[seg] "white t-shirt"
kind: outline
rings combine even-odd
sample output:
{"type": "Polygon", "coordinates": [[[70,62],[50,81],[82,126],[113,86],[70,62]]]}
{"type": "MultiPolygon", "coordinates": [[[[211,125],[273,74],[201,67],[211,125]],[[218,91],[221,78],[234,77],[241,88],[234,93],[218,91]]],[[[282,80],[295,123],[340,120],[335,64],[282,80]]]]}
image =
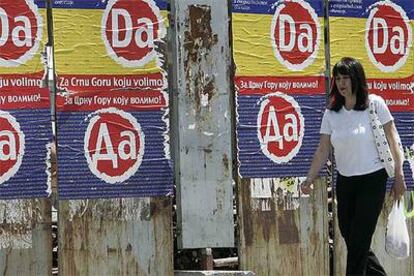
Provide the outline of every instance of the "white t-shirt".
{"type": "MultiPolygon", "coordinates": [[[[383,168],[375,143],[369,118],[369,109],[362,111],[348,110],[343,107],[338,112],[330,110],[326,110],[322,120],[320,133],[330,135],[330,140],[333,147],[337,169],[342,176],[351,176],[367,174],[383,168]]],[[[369,100],[374,101],[380,122],[384,125],[393,119],[391,114],[383,99],[379,96],[375,95],[369,95],[369,100]]]]}

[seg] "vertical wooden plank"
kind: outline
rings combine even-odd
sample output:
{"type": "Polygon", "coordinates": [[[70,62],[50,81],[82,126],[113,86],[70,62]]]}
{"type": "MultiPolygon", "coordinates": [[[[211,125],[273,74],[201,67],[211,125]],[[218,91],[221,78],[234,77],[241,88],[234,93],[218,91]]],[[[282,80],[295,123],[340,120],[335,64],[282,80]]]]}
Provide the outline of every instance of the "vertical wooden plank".
{"type": "MultiPolygon", "coordinates": [[[[408,231],[410,235],[411,249],[409,258],[402,260],[395,259],[386,253],[385,248],[385,236],[388,216],[391,210],[393,201],[389,193],[386,197],[385,204],[378,220],[377,227],[372,240],[371,248],[383,266],[388,275],[414,275],[414,257],[412,249],[413,249],[413,240],[414,220],[412,219],[407,220],[408,231]]],[[[346,267],[346,246],[340,233],[338,225],[336,222],[335,227],[334,254],[334,271],[335,275],[345,275],[346,267]]],[[[406,195],[406,200],[408,200],[408,192],[406,195]]]]}
{"type": "MultiPolygon", "coordinates": [[[[238,192],[238,215],[240,230],[239,256],[241,269],[253,271],[257,275],[329,275],[328,229],[326,180],[322,178],[317,181],[314,192],[308,197],[299,197],[297,192],[283,193],[276,179],[269,181],[258,179],[254,185],[251,180],[242,180],[238,192]],[[259,189],[257,186],[259,181],[259,189]]],[[[297,188],[297,183],[293,186],[293,191],[297,188]]]]}
{"type": "Polygon", "coordinates": [[[0,275],[8,275],[12,276],[17,275],[51,275],[52,271],[52,246],[51,223],[51,205],[49,199],[24,199],[22,200],[14,200],[0,201],[0,275]]]}
{"type": "Polygon", "coordinates": [[[171,198],[156,198],[134,199],[129,199],[73,200],[60,202],[59,215],[59,229],[61,234],[59,238],[59,275],[167,275],[173,275],[173,253],[171,198]]]}
{"type": "Polygon", "coordinates": [[[232,148],[230,98],[230,59],[228,24],[228,6],[226,1],[189,0],[172,1],[172,12],[175,36],[174,54],[176,55],[174,72],[177,86],[172,105],[175,114],[172,125],[179,132],[172,136],[176,146],[174,156],[176,171],[179,248],[234,247],[234,239],[232,197],[232,148]]]}

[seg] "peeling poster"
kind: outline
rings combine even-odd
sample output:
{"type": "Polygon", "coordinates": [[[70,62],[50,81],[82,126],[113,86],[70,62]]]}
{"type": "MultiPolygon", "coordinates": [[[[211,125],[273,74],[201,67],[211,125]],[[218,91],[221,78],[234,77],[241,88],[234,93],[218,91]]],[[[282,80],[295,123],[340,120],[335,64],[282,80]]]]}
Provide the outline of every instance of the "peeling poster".
{"type": "Polygon", "coordinates": [[[305,176],[309,168],[312,156],[318,144],[320,123],[325,107],[325,59],[323,38],[324,34],[323,16],[324,8],[322,0],[260,1],[249,0],[243,1],[233,0],[232,10],[234,58],[237,68],[235,82],[237,97],[237,132],[238,152],[240,164],[239,173],[242,178],[266,178],[296,176],[305,176]]]}
{"type": "Polygon", "coordinates": [[[59,194],[60,198],[71,199],[147,196],[159,196],[172,194],[172,170],[169,145],[168,103],[166,65],[164,61],[166,46],[165,41],[168,24],[166,1],[141,0],[131,0],[87,1],[74,0],[74,1],[54,1],[55,51],[59,95],[57,100],[58,120],[58,168],[59,194]]]}
{"type": "Polygon", "coordinates": [[[48,171],[47,160],[48,154],[47,145],[52,139],[49,94],[48,89],[42,87],[44,72],[41,53],[47,40],[45,10],[42,6],[42,1],[34,2],[30,0],[1,0],[0,5],[0,199],[16,199],[48,196],[48,171]]]}
{"type": "Polygon", "coordinates": [[[390,110],[399,133],[407,161],[404,165],[405,180],[410,189],[414,188],[414,134],[414,61],[413,44],[414,8],[412,0],[381,1],[369,0],[360,1],[340,0],[329,1],[329,17],[332,65],[344,56],[352,56],[360,60],[364,67],[367,79],[369,93],[380,95],[384,99],[390,110]],[[350,38],[354,43],[348,43],[350,38]]]}

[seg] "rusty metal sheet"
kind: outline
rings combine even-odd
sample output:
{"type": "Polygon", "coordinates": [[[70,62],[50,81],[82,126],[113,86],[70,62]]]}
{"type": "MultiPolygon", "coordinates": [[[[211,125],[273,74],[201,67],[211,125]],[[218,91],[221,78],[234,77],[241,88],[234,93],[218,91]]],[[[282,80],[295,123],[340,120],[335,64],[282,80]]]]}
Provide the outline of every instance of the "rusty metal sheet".
{"type": "Polygon", "coordinates": [[[315,185],[316,189],[310,197],[300,197],[298,191],[299,180],[286,179],[284,182],[279,179],[242,179],[239,187],[238,218],[240,222],[240,242],[239,247],[240,269],[253,271],[257,275],[329,275],[328,227],[327,206],[326,178],[320,178],[315,185]]]}
{"type": "Polygon", "coordinates": [[[59,227],[60,232],[59,239],[59,275],[164,275],[173,276],[172,206],[170,198],[128,198],[121,199],[79,200],[61,201],[59,210],[60,214],[59,227]]]}
{"type": "MultiPolygon", "coordinates": [[[[412,218],[407,220],[408,231],[410,235],[410,241],[411,245],[409,258],[402,260],[398,260],[392,257],[385,252],[385,237],[388,214],[390,213],[393,201],[390,195],[387,195],[383,209],[378,220],[377,227],[372,240],[371,248],[383,266],[388,275],[414,275],[414,258],[413,251],[414,247],[413,242],[414,221],[412,218]]],[[[339,228],[337,223],[335,223],[334,255],[334,275],[345,275],[346,267],[346,246],[340,233],[339,228]]],[[[407,192],[406,203],[409,200],[407,192]]],[[[336,212],[336,205],[335,210],[336,212]]]]}
{"type": "Polygon", "coordinates": [[[174,155],[177,189],[179,241],[179,246],[183,248],[222,247],[234,247],[234,238],[232,197],[232,131],[231,123],[232,117],[230,107],[231,96],[230,83],[230,67],[231,61],[229,43],[228,6],[226,1],[188,0],[172,1],[172,9],[175,41],[174,52],[176,56],[174,72],[177,86],[173,98],[173,121],[172,126],[177,133],[172,135],[175,150],[174,155]]]}

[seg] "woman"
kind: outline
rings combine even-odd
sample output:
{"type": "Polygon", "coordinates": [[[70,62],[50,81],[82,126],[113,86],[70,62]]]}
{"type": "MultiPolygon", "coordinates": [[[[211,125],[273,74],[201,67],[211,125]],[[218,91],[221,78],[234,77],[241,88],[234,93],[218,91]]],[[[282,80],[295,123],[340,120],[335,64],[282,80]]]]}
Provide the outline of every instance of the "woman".
{"type": "Polygon", "coordinates": [[[355,59],[348,57],[344,57],[333,67],[333,83],[329,98],[330,102],[322,120],[320,134],[320,143],[315,153],[306,179],[301,187],[303,193],[307,193],[311,191],[313,183],[319,171],[326,162],[333,147],[336,164],[337,174],[336,192],[339,228],[347,246],[347,275],[386,275],[385,271],[370,248],[371,241],[384,200],[386,191],[387,174],[381,161],[375,143],[369,118],[368,105],[372,100],[376,107],[379,119],[384,129],[395,164],[395,177],[392,192],[395,200],[399,199],[406,189],[402,168],[403,156],[399,148],[399,137],[391,115],[383,99],[375,95],[368,95],[366,79],[362,65],[355,59]]]}

